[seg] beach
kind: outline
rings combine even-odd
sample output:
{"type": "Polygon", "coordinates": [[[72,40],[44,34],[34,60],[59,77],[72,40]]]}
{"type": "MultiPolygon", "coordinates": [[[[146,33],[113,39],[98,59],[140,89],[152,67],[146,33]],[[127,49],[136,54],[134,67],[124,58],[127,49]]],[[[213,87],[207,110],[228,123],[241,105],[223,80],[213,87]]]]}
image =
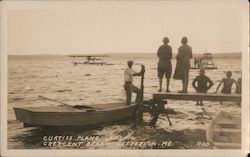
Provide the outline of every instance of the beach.
{"type": "MultiPolygon", "coordinates": [[[[26,55],[22,56],[8,56],[8,109],[7,113],[8,119],[8,148],[11,149],[213,149],[206,141],[206,130],[208,126],[212,121],[210,117],[214,117],[221,111],[225,111],[237,116],[241,116],[241,107],[234,102],[226,102],[222,105],[218,102],[212,102],[204,101],[204,106],[196,106],[196,102],[193,101],[169,100],[165,108],[171,110],[169,116],[173,124],[170,127],[166,116],[160,115],[156,124],[156,128],[152,128],[146,125],[152,119],[149,113],[144,114],[145,127],[133,128],[131,120],[122,121],[110,124],[103,124],[96,126],[85,128],[81,127],[75,128],[38,128],[36,127],[24,128],[22,123],[16,120],[13,107],[37,106],[55,106],[60,104],[42,99],[37,96],[42,95],[71,105],[107,103],[112,102],[125,102],[125,92],[123,88],[124,81],[123,72],[126,67],[127,60],[133,59],[135,64],[133,68],[139,72],[140,66],[135,63],[140,63],[145,64],[146,68],[144,87],[144,99],[148,100],[152,98],[152,94],[157,92],[158,88],[157,67],[157,58],[150,58],[141,56],[137,57],[129,56],[121,57],[117,56],[104,58],[105,62],[112,63],[113,65],[75,65],[71,62],[78,61],[82,61],[83,58],[78,58],[59,55],[26,55]],[[60,142],[65,140],[66,144],[47,144],[51,141],[46,138],[56,136],[61,136],[60,142]],[[79,137],[99,137],[96,139],[85,139],[79,137]],[[208,115],[203,112],[202,107],[210,114],[208,115]],[[114,139],[108,139],[109,136],[118,137],[114,139]],[[129,137],[129,139],[120,139],[124,137],[129,137]],[[72,142],[80,142],[73,145],[72,142]]],[[[222,78],[226,77],[226,71],[231,70],[233,74],[232,78],[236,80],[241,76],[241,59],[214,59],[217,69],[211,70],[206,70],[206,74],[214,82],[214,86],[207,92],[215,92],[217,86],[222,78]]],[[[193,79],[199,74],[199,70],[190,70],[188,92],[195,92],[191,84],[193,79]]],[[[175,92],[181,90],[181,81],[171,79],[170,86],[170,91],[175,92]]],[[[140,87],[140,76],[134,79],[134,85],[140,87]]],[[[176,60],[172,58],[173,72],[174,72],[176,60]]],[[[163,85],[163,92],[166,90],[164,78],[163,85]]],[[[232,91],[235,91],[234,85],[232,91]]],[[[135,95],[132,96],[134,101],[135,95]]],[[[56,137],[57,142],[59,137],[56,137]]]]}

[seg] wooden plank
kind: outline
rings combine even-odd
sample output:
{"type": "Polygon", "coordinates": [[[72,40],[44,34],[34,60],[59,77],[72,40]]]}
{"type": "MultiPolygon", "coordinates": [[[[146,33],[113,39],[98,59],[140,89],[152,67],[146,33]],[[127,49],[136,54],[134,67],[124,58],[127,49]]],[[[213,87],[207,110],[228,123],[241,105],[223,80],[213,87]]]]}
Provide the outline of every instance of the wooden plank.
{"type": "Polygon", "coordinates": [[[172,92],[174,93],[157,93],[153,94],[153,98],[157,100],[166,99],[184,100],[188,100],[195,101],[199,100],[206,101],[230,101],[241,102],[241,95],[237,94],[225,94],[217,93],[219,94],[213,93],[176,93],[172,92]]]}

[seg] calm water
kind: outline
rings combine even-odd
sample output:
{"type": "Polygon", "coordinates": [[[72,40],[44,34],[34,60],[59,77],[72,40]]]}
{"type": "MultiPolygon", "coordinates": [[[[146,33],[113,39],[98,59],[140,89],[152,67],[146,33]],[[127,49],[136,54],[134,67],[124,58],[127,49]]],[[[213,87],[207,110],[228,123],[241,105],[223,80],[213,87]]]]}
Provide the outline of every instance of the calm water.
{"type": "MultiPolygon", "coordinates": [[[[105,61],[115,64],[106,66],[86,65],[80,65],[74,66],[71,62],[79,59],[62,56],[9,56],[8,63],[8,148],[28,148],[45,149],[50,148],[42,146],[42,137],[45,135],[80,135],[84,136],[89,135],[98,135],[102,137],[113,135],[124,135],[131,134],[140,140],[150,139],[158,141],[165,138],[176,142],[175,146],[170,148],[195,148],[190,141],[205,140],[205,130],[207,126],[211,121],[207,116],[204,116],[200,107],[195,106],[195,102],[187,101],[169,101],[168,107],[175,110],[177,114],[170,115],[174,125],[169,127],[165,117],[161,115],[157,124],[157,129],[146,127],[142,129],[131,129],[131,122],[120,123],[89,129],[79,128],[66,130],[62,129],[52,129],[42,130],[38,128],[23,128],[22,124],[16,120],[13,107],[30,106],[39,106],[57,105],[59,104],[38,98],[39,94],[51,98],[73,105],[80,104],[93,104],[111,102],[125,102],[125,93],[123,87],[123,71],[126,67],[126,61],[134,58],[114,58],[110,57],[105,59],[105,61]]],[[[214,60],[218,70],[207,70],[206,75],[210,77],[215,84],[209,92],[214,92],[220,80],[227,75],[224,73],[230,69],[233,73],[233,78],[238,79],[241,74],[241,60],[214,60]]],[[[158,90],[158,81],[156,68],[157,59],[138,58],[134,59],[135,63],[142,63],[146,66],[145,81],[145,99],[152,98],[152,94],[158,90]]],[[[228,111],[236,115],[240,115],[240,107],[233,103],[226,103],[222,106],[217,102],[206,102],[204,107],[213,117],[221,110],[228,111]]],[[[82,146],[76,148],[101,148],[105,149],[124,148],[117,146],[118,140],[108,145],[100,147],[96,146],[82,146]]],[[[181,81],[171,80],[170,91],[177,91],[181,89],[181,81]]],[[[190,70],[190,81],[198,74],[198,70],[190,70]]],[[[134,84],[140,87],[140,77],[134,79],[134,84]]],[[[136,71],[140,70],[140,65],[133,65],[136,71]]],[[[189,92],[194,91],[189,81],[189,92]]],[[[149,115],[145,114],[144,120],[150,119],[149,115]]],[[[175,60],[173,60],[173,72],[175,67],[175,60]]],[[[162,85],[165,87],[165,80],[162,85]]]]}

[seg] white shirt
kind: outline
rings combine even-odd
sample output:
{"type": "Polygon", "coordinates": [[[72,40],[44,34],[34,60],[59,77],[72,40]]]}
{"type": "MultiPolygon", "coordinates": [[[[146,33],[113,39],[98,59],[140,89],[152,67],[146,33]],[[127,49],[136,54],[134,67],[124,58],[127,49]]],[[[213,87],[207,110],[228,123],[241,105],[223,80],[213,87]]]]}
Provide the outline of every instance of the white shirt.
{"type": "Polygon", "coordinates": [[[128,68],[125,69],[124,74],[124,81],[127,82],[132,82],[133,80],[133,74],[137,73],[132,69],[128,67],[128,68]]]}

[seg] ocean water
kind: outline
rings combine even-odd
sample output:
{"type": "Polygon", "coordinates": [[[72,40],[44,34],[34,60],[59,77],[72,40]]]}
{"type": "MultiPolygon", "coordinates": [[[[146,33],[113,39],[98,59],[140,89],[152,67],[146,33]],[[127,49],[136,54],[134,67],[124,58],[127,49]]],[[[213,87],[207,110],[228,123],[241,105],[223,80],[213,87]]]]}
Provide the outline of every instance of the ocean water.
{"type": "MultiPolygon", "coordinates": [[[[126,67],[126,61],[134,58],[114,57],[104,58],[106,62],[114,64],[102,66],[96,65],[80,65],[75,66],[71,61],[78,61],[82,58],[77,58],[62,56],[36,55],[38,56],[8,56],[8,149],[77,149],[81,148],[88,149],[114,149],[118,148],[131,149],[139,148],[135,146],[122,146],[118,145],[119,141],[113,141],[104,146],[94,145],[82,145],[78,147],[51,147],[43,146],[43,135],[49,135],[53,136],[60,135],[88,136],[93,135],[102,137],[99,141],[103,141],[105,137],[113,135],[133,135],[137,140],[142,141],[149,140],[158,142],[163,139],[170,141],[176,144],[168,148],[191,148],[195,149],[212,148],[210,147],[197,147],[194,142],[201,141],[206,141],[205,131],[211,120],[209,116],[213,117],[220,111],[226,111],[236,115],[241,115],[241,108],[233,102],[225,102],[223,106],[218,102],[204,102],[204,107],[210,115],[205,115],[202,111],[200,106],[196,106],[196,102],[188,101],[179,101],[169,100],[166,107],[174,110],[176,114],[169,114],[173,125],[170,127],[164,115],[160,116],[155,129],[146,126],[143,128],[131,129],[131,121],[122,122],[90,128],[58,129],[53,128],[44,130],[36,127],[28,128],[23,128],[23,124],[17,121],[12,107],[31,106],[39,106],[60,105],[60,104],[42,99],[37,96],[42,95],[71,105],[84,104],[93,104],[113,102],[125,102],[125,92],[123,88],[123,72],[126,67]]],[[[214,70],[206,70],[206,74],[214,82],[214,86],[208,92],[215,92],[217,86],[220,80],[226,76],[226,71],[231,70],[233,73],[233,78],[238,79],[241,75],[241,60],[235,59],[216,59],[214,61],[218,69],[214,70]]],[[[158,88],[157,67],[157,58],[149,58],[137,57],[133,62],[145,64],[146,68],[144,87],[144,96],[146,100],[152,98],[152,94],[157,92],[158,88]]],[[[181,90],[181,81],[171,79],[170,86],[172,92],[181,90]]],[[[190,78],[188,92],[194,92],[191,83],[194,77],[198,75],[198,70],[190,70],[190,78]]],[[[134,85],[140,87],[140,76],[134,79],[134,85]]],[[[144,120],[148,122],[151,118],[149,114],[144,114],[144,120]]],[[[139,72],[140,65],[135,64],[133,68],[139,72]]],[[[175,63],[175,58],[172,62],[174,73],[175,63]]],[[[163,91],[165,91],[165,78],[163,84],[163,91]]]]}

